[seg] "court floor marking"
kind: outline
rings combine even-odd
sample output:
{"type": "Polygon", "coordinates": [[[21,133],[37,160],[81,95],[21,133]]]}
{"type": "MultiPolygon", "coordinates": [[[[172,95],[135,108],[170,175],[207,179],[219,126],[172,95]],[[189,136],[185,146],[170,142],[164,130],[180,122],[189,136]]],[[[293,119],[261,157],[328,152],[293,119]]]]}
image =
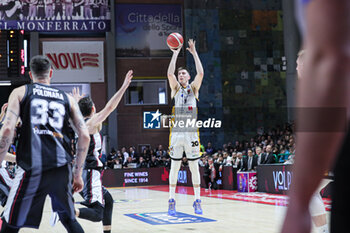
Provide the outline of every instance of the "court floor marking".
{"type": "MultiPolygon", "coordinates": [[[[279,194],[273,194],[258,192],[254,192],[246,193],[238,192],[235,190],[206,190],[201,187],[201,196],[215,198],[231,200],[239,201],[256,203],[263,204],[281,206],[288,206],[288,196],[279,194]]],[[[157,186],[143,186],[137,188],[147,189],[156,191],[169,192],[169,187],[166,185],[161,185],[157,186]]],[[[190,195],[194,195],[193,188],[185,186],[177,186],[176,193],[190,195]]],[[[328,198],[323,198],[324,203],[327,211],[331,211],[331,200],[328,198]]]]}

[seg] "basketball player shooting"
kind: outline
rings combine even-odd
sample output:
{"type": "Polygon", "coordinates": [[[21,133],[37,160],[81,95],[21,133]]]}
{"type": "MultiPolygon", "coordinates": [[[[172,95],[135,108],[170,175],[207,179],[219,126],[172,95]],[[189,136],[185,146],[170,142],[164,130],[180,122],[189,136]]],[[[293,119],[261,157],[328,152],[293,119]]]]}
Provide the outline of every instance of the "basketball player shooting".
{"type": "MultiPolygon", "coordinates": [[[[180,168],[184,151],[189,162],[189,166],[192,176],[192,180],[195,196],[195,200],[193,204],[194,210],[196,214],[202,214],[200,195],[200,177],[198,161],[200,157],[200,149],[199,134],[198,130],[193,130],[193,128],[177,129],[176,127],[172,127],[170,131],[169,142],[170,156],[172,160],[169,178],[169,205],[168,214],[172,216],[176,216],[175,201],[175,191],[177,182],[178,172],[180,168]]],[[[176,49],[171,49],[173,53],[168,69],[167,74],[171,90],[171,98],[174,99],[175,103],[173,110],[174,118],[175,122],[181,120],[180,116],[185,115],[197,117],[197,105],[196,100],[198,100],[199,90],[203,80],[204,72],[201,62],[196,50],[194,40],[191,38],[188,42],[189,47],[187,49],[192,55],[194,59],[197,73],[193,82],[189,85],[190,76],[189,71],[182,67],[178,68],[177,78],[175,74],[176,61],[183,45],[176,49]]]]}

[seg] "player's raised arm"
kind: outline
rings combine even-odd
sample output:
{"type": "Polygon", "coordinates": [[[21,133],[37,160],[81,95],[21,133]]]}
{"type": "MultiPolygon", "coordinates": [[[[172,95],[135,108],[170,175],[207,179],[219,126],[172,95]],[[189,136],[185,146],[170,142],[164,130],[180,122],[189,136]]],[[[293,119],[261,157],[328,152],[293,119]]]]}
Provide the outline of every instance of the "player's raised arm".
{"type": "Polygon", "coordinates": [[[87,121],[87,125],[91,134],[92,132],[91,131],[95,130],[96,125],[100,124],[101,123],[106,120],[106,119],[110,114],[111,112],[115,110],[124,94],[126,90],[130,84],[133,77],[133,71],[129,70],[126,75],[125,78],[124,82],[122,86],[113,96],[107,103],[104,108],[93,116],[87,121]]]}
{"type": "Polygon", "coordinates": [[[189,47],[187,49],[193,56],[195,62],[196,70],[196,75],[193,82],[192,81],[191,85],[195,90],[195,91],[197,94],[201,86],[204,75],[204,70],[201,62],[195,47],[195,43],[196,43],[193,39],[189,39],[188,43],[189,47]]]}
{"type": "Polygon", "coordinates": [[[90,138],[87,126],[86,125],[83,117],[80,111],[79,107],[73,97],[72,97],[68,95],[69,100],[71,107],[71,112],[72,112],[71,116],[73,125],[75,130],[78,135],[79,141],[78,139],[77,147],[76,151],[77,151],[75,167],[74,172],[74,177],[73,188],[75,192],[78,192],[82,190],[84,184],[83,183],[81,176],[84,163],[87,154],[90,141],[90,138]]]}
{"type": "Polygon", "coordinates": [[[182,46],[182,45],[177,49],[171,49],[171,50],[173,53],[170,63],[168,67],[167,75],[169,82],[170,87],[172,91],[177,89],[179,85],[179,84],[176,78],[175,71],[177,58],[181,50],[182,46]]]}
{"type": "Polygon", "coordinates": [[[23,86],[18,88],[17,88],[11,93],[5,118],[3,122],[3,125],[0,131],[0,164],[1,164],[7,154],[8,149],[11,144],[13,139],[14,131],[19,116],[20,108],[20,102],[23,97],[25,91],[25,87],[23,86]]]}

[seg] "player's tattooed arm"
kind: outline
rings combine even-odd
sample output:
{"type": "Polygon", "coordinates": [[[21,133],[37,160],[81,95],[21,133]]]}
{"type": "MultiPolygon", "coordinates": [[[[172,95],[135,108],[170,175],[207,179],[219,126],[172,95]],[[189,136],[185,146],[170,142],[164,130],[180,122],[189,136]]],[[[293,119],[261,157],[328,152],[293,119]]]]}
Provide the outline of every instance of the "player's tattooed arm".
{"type": "Polygon", "coordinates": [[[71,104],[71,112],[72,122],[78,136],[76,161],[76,168],[74,172],[75,177],[76,176],[81,176],[82,169],[87,153],[90,140],[89,132],[82,115],[79,109],[79,107],[74,98],[68,95],[69,100],[71,104]]]}
{"type": "Polygon", "coordinates": [[[11,109],[7,110],[9,111],[9,113],[13,114],[16,118],[17,119],[19,117],[18,114],[11,109]]]}
{"type": "Polygon", "coordinates": [[[11,140],[8,137],[4,136],[2,137],[0,137],[0,153],[3,153],[5,150],[7,153],[8,148],[10,145],[11,140]]]}
{"type": "Polygon", "coordinates": [[[0,164],[4,159],[7,153],[8,149],[12,142],[14,131],[16,125],[20,110],[20,101],[23,96],[23,89],[21,86],[20,88],[16,88],[10,95],[8,104],[8,108],[6,114],[4,122],[3,120],[3,125],[0,131],[0,164]]]}
{"type": "Polygon", "coordinates": [[[18,114],[11,109],[8,109],[4,122],[4,123],[12,121],[16,121],[17,122],[19,116],[18,115],[18,114]]]}
{"type": "MultiPolygon", "coordinates": [[[[81,162],[77,159],[74,167],[76,172],[76,173],[80,172],[83,167],[84,163],[84,161],[81,162]]],[[[77,148],[76,150],[77,154],[81,153],[85,154],[84,153],[86,154],[87,152],[87,148],[77,148]]]]}

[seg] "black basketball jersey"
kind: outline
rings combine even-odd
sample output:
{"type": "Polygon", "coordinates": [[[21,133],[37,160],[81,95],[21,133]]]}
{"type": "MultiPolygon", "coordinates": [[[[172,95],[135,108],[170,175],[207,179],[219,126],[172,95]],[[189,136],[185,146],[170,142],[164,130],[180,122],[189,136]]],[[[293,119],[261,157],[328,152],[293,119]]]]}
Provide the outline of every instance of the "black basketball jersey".
{"type": "Polygon", "coordinates": [[[43,84],[35,83],[26,85],[26,92],[20,104],[20,117],[22,121],[22,125],[19,131],[19,139],[17,153],[17,162],[20,167],[27,171],[34,169],[43,171],[49,169],[63,166],[71,162],[73,158],[71,154],[72,149],[71,144],[69,120],[70,116],[70,107],[67,95],[62,91],[43,84]]]}
{"type": "Polygon", "coordinates": [[[96,133],[92,135],[90,135],[90,143],[86,159],[85,165],[85,169],[98,169],[98,170],[103,168],[103,164],[100,159],[102,147],[102,138],[100,133],[96,133]]]}

